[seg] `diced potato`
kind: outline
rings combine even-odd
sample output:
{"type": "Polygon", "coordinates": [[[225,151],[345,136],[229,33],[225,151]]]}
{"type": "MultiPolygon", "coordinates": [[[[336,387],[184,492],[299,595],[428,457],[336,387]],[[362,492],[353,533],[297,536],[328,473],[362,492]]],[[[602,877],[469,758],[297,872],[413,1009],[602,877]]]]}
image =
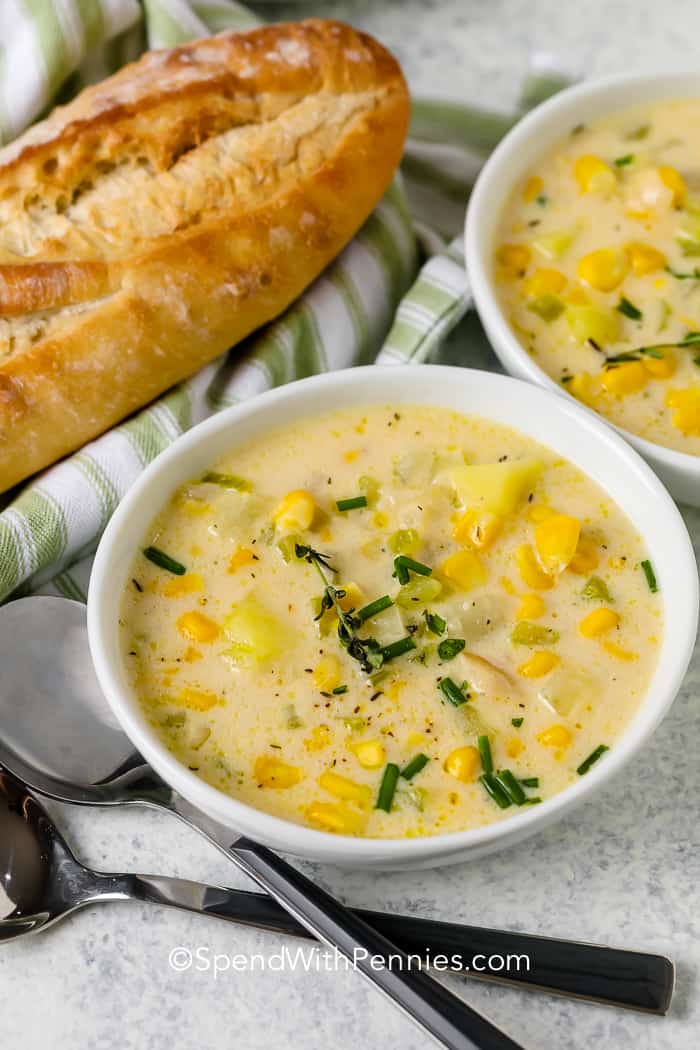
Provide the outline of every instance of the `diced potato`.
{"type": "Polygon", "coordinates": [[[554,579],[542,570],[531,545],[526,544],[518,547],[515,553],[517,568],[523,582],[529,587],[535,590],[550,590],[554,585],[554,579]]]}
{"type": "Polygon", "coordinates": [[[585,304],[570,304],[566,307],[565,316],[573,336],[580,345],[592,341],[602,348],[618,341],[620,330],[620,314],[616,311],[603,309],[599,307],[585,304]]]}
{"type": "Polygon", "coordinates": [[[683,389],[675,389],[669,390],[666,396],[666,403],[672,410],[672,422],[674,426],[686,435],[700,435],[700,386],[694,386],[683,389]]]}
{"type": "Polygon", "coordinates": [[[468,783],[474,780],[480,767],[480,755],[476,747],[470,746],[463,746],[453,750],[444,761],[443,768],[449,775],[462,782],[468,783]]]}
{"type": "Polygon", "coordinates": [[[443,561],[438,570],[442,575],[462,591],[469,591],[483,584],[487,578],[487,572],[477,553],[470,550],[461,550],[451,555],[443,561]]]}
{"type": "Polygon", "coordinates": [[[302,771],[297,767],[292,766],[272,756],[259,756],[256,760],[254,766],[254,776],[256,781],[261,787],[278,789],[287,789],[296,785],[302,778],[302,771]]]}
{"type": "Polygon", "coordinates": [[[368,785],[360,784],[330,770],[326,770],[320,775],[318,782],[322,789],[342,800],[352,802],[364,809],[370,808],[372,798],[372,790],[368,785]]]}
{"type": "Polygon", "coordinates": [[[222,626],[225,635],[231,644],[227,652],[236,662],[261,664],[279,655],[285,631],[279,620],[269,612],[255,596],[251,593],[234,606],[223,622],[222,626]]]}
{"type": "Polygon", "coordinates": [[[459,466],[451,471],[451,480],[463,505],[505,517],[512,514],[533,489],[542,472],[542,461],[530,457],[510,462],[506,461],[497,463],[459,466]]]}
{"type": "Polygon", "coordinates": [[[570,563],[576,551],[580,534],[580,520],[565,514],[556,514],[537,524],[534,531],[535,545],[540,562],[547,573],[554,575],[562,572],[570,563]]]}
{"type": "Polygon", "coordinates": [[[184,613],[177,619],[177,627],[179,632],[190,641],[204,643],[212,642],[219,636],[219,627],[212,619],[195,610],[184,613]]]}

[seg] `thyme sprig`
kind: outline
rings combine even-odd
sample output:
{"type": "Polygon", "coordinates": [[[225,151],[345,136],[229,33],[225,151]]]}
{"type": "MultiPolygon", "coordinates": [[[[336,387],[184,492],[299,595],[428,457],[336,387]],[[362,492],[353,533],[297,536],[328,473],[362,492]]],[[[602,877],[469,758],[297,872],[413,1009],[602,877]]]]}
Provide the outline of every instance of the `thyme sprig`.
{"type": "Polygon", "coordinates": [[[667,349],[692,347],[700,344],[700,331],[690,331],[681,340],[648,345],[635,348],[631,350],[608,356],[606,360],[606,365],[613,365],[631,361],[638,361],[642,356],[646,356],[657,359],[663,359],[662,351],[667,349]]]}

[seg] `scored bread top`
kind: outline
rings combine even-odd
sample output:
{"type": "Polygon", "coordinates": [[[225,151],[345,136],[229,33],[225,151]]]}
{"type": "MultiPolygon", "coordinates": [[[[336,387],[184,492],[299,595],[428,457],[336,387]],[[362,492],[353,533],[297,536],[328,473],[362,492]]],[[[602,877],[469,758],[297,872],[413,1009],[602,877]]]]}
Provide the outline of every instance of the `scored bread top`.
{"type": "Polygon", "coordinates": [[[245,33],[226,33],[167,51],[150,52],[109,79],[91,87],[0,152],[0,362],[23,352],[73,322],[82,310],[94,308],[105,297],[133,284],[139,265],[163,244],[216,225],[221,216],[251,215],[283,194],[325,164],[355,127],[393,94],[406,99],[405,84],[396,61],[376,41],[340,23],[311,20],[300,23],[272,26],[245,33]]]}

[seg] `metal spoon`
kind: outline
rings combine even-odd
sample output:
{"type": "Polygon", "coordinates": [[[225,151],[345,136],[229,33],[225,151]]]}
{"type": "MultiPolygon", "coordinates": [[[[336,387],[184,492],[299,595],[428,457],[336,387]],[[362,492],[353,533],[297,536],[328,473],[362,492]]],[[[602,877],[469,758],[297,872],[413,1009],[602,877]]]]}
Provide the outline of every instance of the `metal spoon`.
{"type": "Polygon", "coordinates": [[[13,602],[0,609],[0,666],[2,673],[0,764],[39,792],[64,802],[88,805],[140,804],[171,811],[217,846],[316,938],[336,949],[438,1042],[452,1050],[523,1050],[512,1039],[410,961],[395,944],[272,851],[215,823],[172,790],[145,762],[122,731],[104,703],[92,669],[87,640],[85,607],[79,603],[51,597],[34,597],[13,602]],[[391,959],[391,964],[380,966],[377,961],[391,959]]]}
{"type": "MultiPolygon", "coordinates": [[[[15,940],[46,928],[80,908],[99,902],[132,900],[163,905],[281,933],[305,937],[312,936],[268,896],[161,876],[96,872],[82,865],[74,856],[51,817],[23,783],[0,768],[0,943],[15,940]]],[[[662,957],[417,918],[358,909],[359,915],[407,952],[420,956],[427,965],[440,956],[449,961],[450,970],[524,988],[539,988],[591,998],[601,1002],[663,1013],[670,1002],[674,968],[662,957]],[[536,968],[520,966],[507,974],[478,972],[471,965],[474,958],[505,957],[509,955],[536,961],[536,968]]]]}

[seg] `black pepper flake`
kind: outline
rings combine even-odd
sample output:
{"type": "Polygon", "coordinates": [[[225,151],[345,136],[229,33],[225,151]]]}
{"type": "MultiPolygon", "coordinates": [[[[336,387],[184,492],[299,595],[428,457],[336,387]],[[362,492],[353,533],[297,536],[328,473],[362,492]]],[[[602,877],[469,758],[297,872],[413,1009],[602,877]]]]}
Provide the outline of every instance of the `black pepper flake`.
{"type": "Polygon", "coordinates": [[[374,702],[377,698],[383,694],[383,690],[380,689],[375,692],[370,698],[370,702],[374,702]]]}
{"type": "Polygon", "coordinates": [[[132,577],[132,581],[131,581],[135,588],[139,593],[143,593],[143,587],[137,579],[133,578],[132,577]]]}

